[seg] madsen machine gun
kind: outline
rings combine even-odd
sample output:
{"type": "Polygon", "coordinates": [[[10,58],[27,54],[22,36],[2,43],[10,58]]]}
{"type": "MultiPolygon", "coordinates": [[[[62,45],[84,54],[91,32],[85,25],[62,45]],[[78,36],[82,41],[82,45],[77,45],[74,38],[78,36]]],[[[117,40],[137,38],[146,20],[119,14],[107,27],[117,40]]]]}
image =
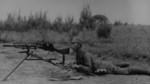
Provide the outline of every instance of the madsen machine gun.
{"type": "MultiPolygon", "coordinates": [[[[42,49],[48,51],[53,51],[51,52],[55,51],[59,53],[66,54],[70,53],[69,52],[69,48],[65,49],[59,50],[54,47],[52,43],[38,43],[34,44],[5,44],[2,46],[7,47],[13,47],[17,48],[26,49],[25,51],[18,52],[21,53],[25,53],[26,55],[18,65],[4,78],[3,81],[7,80],[8,77],[22,64],[25,60],[29,60],[28,57],[33,57],[39,59],[37,60],[41,60],[49,63],[53,65],[57,66],[61,68],[66,69],[66,67],[60,64],[55,64],[57,63],[52,62],[52,60],[58,60],[56,58],[48,59],[49,60],[44,59],[38,55],[33,53],[34,52],[30,50],[33,49],[38,49],[36,48],[42,49]]],[[[64,61],[64,56],[63,58],[63,63],[64,61]]]]}
{"type": "Polygon", "coordinates": [[[17,48],[26,49],[28,47],[31,49],[35,49],[39,48],[45,50],[53,51],[54,49],[54,47],[52,43],[42,43],[28,44],[18,44],[15,43],[11,44],[4,44],[3,47],[13,47],[17,48]]]}

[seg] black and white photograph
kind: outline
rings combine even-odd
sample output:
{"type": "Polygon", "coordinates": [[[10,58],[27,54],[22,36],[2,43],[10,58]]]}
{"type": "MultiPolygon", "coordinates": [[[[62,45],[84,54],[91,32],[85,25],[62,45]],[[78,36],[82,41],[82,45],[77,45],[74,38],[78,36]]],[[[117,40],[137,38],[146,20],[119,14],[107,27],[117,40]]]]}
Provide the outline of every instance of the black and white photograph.
{"type": "Polygon", "coordinates": [[[0,0],[0,84],[150,84],[150,0],[0,0]]]}

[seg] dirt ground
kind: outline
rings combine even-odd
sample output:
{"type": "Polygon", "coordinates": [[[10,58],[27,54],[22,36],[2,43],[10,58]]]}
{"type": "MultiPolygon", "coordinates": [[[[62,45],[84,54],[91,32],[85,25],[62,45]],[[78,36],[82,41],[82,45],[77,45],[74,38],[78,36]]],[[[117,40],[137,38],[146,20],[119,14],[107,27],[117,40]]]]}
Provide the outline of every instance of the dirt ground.
{"type": "MultiPolygon", "coordinates": [[[[0,84],[150,84],[150,78],[149,76],[141,75],[114,75],[108,74],[110,75],[94,76],[83,76],[83,79],[79,80],[75,80],[59,81],[51,81],[50,79],[52,75],[53,72],[58,72],[63,71],[63,70],[53,65],[39,60],[35,61],[29,61],[25,60],[20,66],[6,81],[0,81],[0,84]]],[[[17,53],[22,50],[21,49],[13,48],[8,48],[0,46],[0,80],[4,80],[2,79],[21,61],[25,56],[25,54],[23,54],[17,53]]],[[[34,52],[38,54],[43,57],[48,58],[55,55],[52,53],[50,53],[48,57],[47,54],[49,52],[47,52],[40,50],[35,50],[34,52]]],[[[67,60],[67,62],[72,61],[71,59],[74,58],[70,56],[66,56],[67,60]]],[[[57,56],[60,57],[61,59],[61,56],[57,56]]],[[[58,55],[60,54],[55,54],[58,55]]]]}

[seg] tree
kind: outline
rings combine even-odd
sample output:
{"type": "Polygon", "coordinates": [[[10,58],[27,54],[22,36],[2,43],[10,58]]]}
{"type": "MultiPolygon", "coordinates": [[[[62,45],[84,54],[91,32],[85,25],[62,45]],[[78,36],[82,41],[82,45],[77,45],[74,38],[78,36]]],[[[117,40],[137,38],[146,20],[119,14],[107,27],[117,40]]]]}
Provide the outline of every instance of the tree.
{"type": "Polygon", "coordinates": [[[60,33],[61,33],[64,26],[62,25],[64,24],[62,18],[62,16],[58,16],[55,20],[52,25],[54,31],[56,31],[60,33]]]}
{"type": "Polygon", "coordinates": [[[65,19],[64,27],[63,31],[68,32],[73,28],[74,24],[74,18],[70,16],[66,16],[68,17],[65,19]]]}
{"type": "Polygon", "coordinates": [[[92,12],[91,12],[89,4],[86,5],[85,4],[81,12],[80,16],[79,25],[80,23],[80,28],[81,28],[84,29],[82,28],[90,29],[92,26],[91,22],[91,18],[92,12]]]}
{"type": "Polygon", "coordinates": [[[110,26],[109,21],[107,17],[106,16],[97,14],[97,15],[92,16],[92,18],[91,18],[95,29],[96,27],[97,30],[97,34],[98,38],[102,38],[100,37],[104,38],[108,38],[110,36],[111,30],[111,24],[110,26]]]}
{"type": "Polygon", "coordinates": [[[99,25],[103,24],[107,24],[108,22],[108,18],[106,16],[102,15],[98,15],[100,14],[92,16],[92,20],[94,23],[95,24],[101,24],[99,25]]]}

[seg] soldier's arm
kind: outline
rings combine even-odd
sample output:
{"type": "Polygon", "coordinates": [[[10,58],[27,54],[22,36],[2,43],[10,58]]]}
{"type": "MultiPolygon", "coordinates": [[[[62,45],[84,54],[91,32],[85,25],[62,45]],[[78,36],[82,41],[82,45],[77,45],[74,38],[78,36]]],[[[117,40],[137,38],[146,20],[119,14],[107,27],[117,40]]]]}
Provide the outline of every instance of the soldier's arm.
{"type": "Polygon", "coordinates": [[[76,71],[81,72],[88,74],[91,73],[91,68],[87,66],[79,65],[74,65],[73,67],[76,71]]]}
{"type": "Polygon", "coordinates": [[[88,66],[92,68],[93,66],[92,61],[93,63],[94,59],[90,53],[86,53],[85,52],[84,57],[85,66],[88,66]]]}
{"type": "Polygon", "coordinates": [[[87,53],[84,54],[83,58],[84,64],[82,65],[78,65],[78,71],[81,71],[85,73],[89,74],[93,72],[92,69],[93,71],[92,67],[94,66],[92,62],[93,60],[94,62],[94,59],[91,54],[87,52],[87,53]]]}

